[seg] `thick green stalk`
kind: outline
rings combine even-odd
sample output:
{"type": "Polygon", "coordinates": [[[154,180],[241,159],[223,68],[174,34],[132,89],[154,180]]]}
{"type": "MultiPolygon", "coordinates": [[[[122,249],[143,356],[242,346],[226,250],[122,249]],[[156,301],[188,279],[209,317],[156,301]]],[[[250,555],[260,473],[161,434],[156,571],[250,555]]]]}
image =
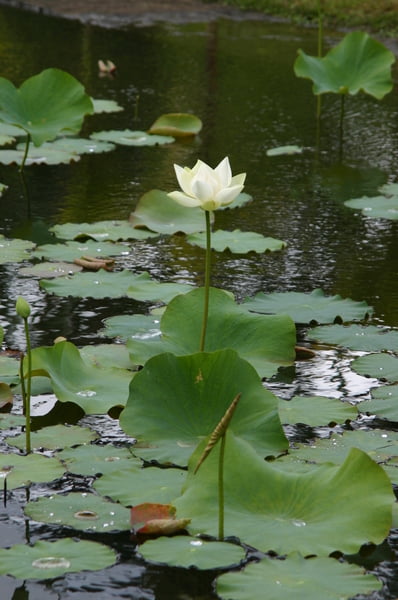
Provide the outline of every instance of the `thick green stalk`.
{"type": "Polygon", "coordinates": [[[221,438],[219,458],[218,473],[218,503],[219,507],[218,522],[218,539],[222,541],[224,538],[224,464],[225,446],[226,438],[224,433],[221,438]]]}
{"type": "Polygon", "coordinates": [[[24,406],[25,410],[25,427],[26,447],[26,451],[28,455],[31,451],[30,411],[31,389],[31,370],[32,366],[31,347],[30,335],[28,323],[28,318],[23,318],[24,324],[25,334],[27,349],[26,355],[27,359],[27,382],[25,390],[24,406]]]}
{"type": "MultiPolygon", "coordinates": [[[[323,47],[323,15],[321,3],[321,0],[317,0],[318,20],[318,58],[322,57],[323,47]]],[[[321,107],[322,101],[321,96],[319,93],[317,96],[317,119],[319,119],[321,115],[321,107]]]]}
{"type": "Polygon", "coordinates": [[[201,334],[199,350],[202,352],[204,351],[208,318],[209,306],[210,283],[211,261],[211,211],[205,211],[206,223],[206,246],[205,269],[205,293],[203,310],[203,314],[201,334]]]}

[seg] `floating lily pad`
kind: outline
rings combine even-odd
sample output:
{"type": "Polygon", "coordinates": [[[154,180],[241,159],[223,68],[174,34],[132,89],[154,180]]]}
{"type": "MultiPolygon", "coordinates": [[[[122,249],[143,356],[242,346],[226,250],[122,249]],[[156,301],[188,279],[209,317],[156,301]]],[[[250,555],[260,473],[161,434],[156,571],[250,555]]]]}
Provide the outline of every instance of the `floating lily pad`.
{"type": "Polygon", "coordinates": [[[90,541],[82,540],[77,541],[70,538],[64,538],[54,542],[38,541],[32,547],[25,544],[16,545],[8,549],[0,549],[0,571],[2,575],[8,574],[20,579],[52,579],[70,572],[77,572],[85,570],[101,570],[115,563],[116,557],[115,551],[105,545],[90,541]]]}
{"type": "Polygon", "coordinates": [[[26,240],[16,239],[8,239],[0,234],[0,264],[3,264],[11,262],[22,262],[22,261],[30,258],[29,251],[34,247],[34,243],[26,240]]]}
{"type": "Polygon", "coordinates": [[[344,204],[351,208],[360,209],[365,216],[376,218],[383,218],[393,220],[398,219],[398,188],[397,184],[387,184],[380,187],[379,191],[382,195],[371,197],[364,196],[364,197],[347,200],[344,204]]]}
{"type": "Polygon", "coordinates": [[[131,362],[129,353],[125,345],[118,343],[116,344],[98,344],[85,346],[79,349],[81,357],[90,365],[97,367],[128,369],[132,369],[136,366],[131,362]]]}
{"type": "Polygon", "coordinates": [[[45,375],[50,378],[53,390],[60,402],[73,402],[78,405],[88,414],[105,414],[114,406],[124,406],[128,396],[129,384],[133,375],[130,371],[119,368],[94,367],[83,360],[77,348],[71,342],[63,341],[51,347],[37,347],[32,352],[32,374],[45,375]]]}
{"type": "Polygon", "coordinates": [[[90,238],[98,242],[127,240],[134,239],[145,239],[159,235],[152,232],[140,230],[133,227],[127,221],[119,220],[112,220],[110,221],[104,221],[93,223],[68,223],[51,227],[50,231],[54,232],[58,238],[68,240],[86,240],[90,238]]]}
{"type": "Polygon", "coordinates": [[[113,503],[92,493],[75,492],[67,494],[57,494],[40,498],[36,501],[28,502],[24,509],[25,515],[38,522],[50,523],[72,527],[77,530],[87,530],[99,532],[122,531],[130,529],[130,511],[119,504],[113,503]]]}
{"type": "MultiPolygon", "coordinates": [[[[32,448],[39,449],[55,450],[80,444],[86,444],[98,438],[98,434],[90,429],[79,426],[66,426],[61,424],[42,428],[31,433],[31,440],[32,448]]],[[[26,443],[25,434],[6,438],[6,442],[21,449],[25,449],[26,443]]]]}
{"type": "Polygon", "coordinates": [[[97,140],[112,142],[116,144],[130,146],[150,146],[167,144],[175,141],[174,137],[161,135],[153,135],[143,131],[134,131],[127,129],[123,130],[113,130],[91,133],[90,138],[97,140]]]}
{"type": "MultiPolygon", "coordinates": [[[[8,356],[0,356],[0,381],[8,384],[9,385],[15,385],[20,382],[19,371],[19,360],[8,356]]],[[[1,249],[0,252],[1,255],[1,249]]]]}
{"type": "Polygon", "coordinates": [[[339,321],[345,322],[364,319],[372,312],[372,308],[364,301],[360,302],[354,301],[350,299],[343,299],[340,295],[330,296],[325,296],[324,292],[319,288],[310,293],[304,293],[294,292],[265,294],[261,291],[251,299],[246,300],[242,305],[250,311],[267,314],[288,314],[297,323],[310,323],[315,322],[323,324],[339,321]]]}
{"type": "Polygon", "coordinates": [[[146,502],[159,503],[168,503],[174,498],[180,494],[182,486],[186,477],[186,471],[181,469],[171,468],[164,469],[155,467],[139,468],[132,464],[130,468],[115,469],[106,473],[93,484],[94,489],[99,493],[121,503],[124,506],[132,506],[146,502]]]}
{"type": "Polygon", "coordinates": [[[7,488],[12,489],[29,485],[35,482],[49,482],[59,478],[64,474],[65,469],[58,459],[36,454],[31,454],[24,456],[11,453],[6,454],[0,454],[0,475],[7,472],[7,488]]]}
{"type": "Polygon", "coordinates": [[[398,420],[398,385],[387,385],[376,388],[371,391],[372,399],[367,401],[360,402],[358,405],[358,412],[376,415],[377,417],[386,419],[397,422],[398,420]]]}
{"type": "Polygon", "coordinates": [[[162,115],[153,123],[148,132],[151,134],[156,134],[165,136],[182,137],[192,136],[200,132],[202,128],[202,122],[199,118],[192,114],[182,113],[171,113],[162,115]]]}
{"type": "Polygon", "coordinates": [[[0,136],[9,137],[13,139],[20,137],[24,137],[26,136],[26,132],[20,127],[18,127],[14,125],[0,121],[0,136]]]}
{"type": "Polygon", "coordinates": [[[143,340],[150,338],[155,338],[161,336],[160,325],[160,319],[158,316],[137,314],[135,315],[118,315],[104,320],[105,328],[100,333],[107,337],[118,338],[123,341],[126,341],[130,337],[143,340]]]}
{"type": "Polygon", "coordinates": [[[215,541],[207,541],[187,536],[176,536],[171,538],[162,537],[155,540],[146,541],[139,549],[139,553],[147,560],[153,562],[178,567],[188,568],[193,566],[199,569],[205,569],[224,568],[230,566],[237,566],[245,557],[245,552],[242,547],[230,543],[215,541]]]}
{"type": "Polygon", "coordinates": [[[100,474],[111,473],[122,470],[131,466],[139,468],[142,466],[142,460],[134,457],[129,449],[116,447],[111,445],[102,446],[95,444],[83,445],[76,448],[69,448],[62,451],[57,455],[70,472],[79,474],[92,476],[100,474]]]}
{"type": "Polygon", "coordinates": [[[71,263],[42,262],[29,267],[24,267],[18,270],[19,274],[23,276],[29,276],[51,278],[61,277],[74,274],[74,273],[82,271],[82,267],[71,263]]]}
{"type": "Polygon", "coordinates": [[[287,155],[300,154],[303,152],[303,148],[296,145],[287,145],[285,146],[281,146],[270,149],[269,148],[266,152],[267,156],[272,156],[287,155]]]}
{"type": "MultiPolygon", "coordinates": [[[[49,144],[44,144],[39,148],[31,148],[25,162],[25,166],[45,164],[49,165],[68,164],[72,162],[76,162],[80,160],[80,156],[75,153],[62,150],[49,144]]],[[[16,149],[0,150],[0,163],[6,165],[15,164],[19,165],[22,164],[25,152],[25,146],[21,145],[16,149]]]]}
{"type": "Polygon", "coordinates": [[[97,242],[93,240],[87,240],[83,242],[70,241],[62,244],[46,244],[38,247],[32,252],[32,256],[44,259],[58,261],[68,261],[72,262],[77,258],[84,256],[88,256],[98,258],[105,258],[109,256],[126,255],[130,253],[129,247],[125,245],[108,242],[97,242]]]}
{"type": "MultiPolygon", "coordinates": [[[[225,444],[224,467],[225,535],[238,536],[241,541],[265,552],[271,550],[279,554],[297,551],[304,555],[315,554],[326,555],[337,550],[346,553],[356,553],[363,543],[370,540],[376,544],[381,543],[391,527],[394,497],[389,479],[381,467],[360,450],[352,447],[342,466],[322,465],[307,473],[282,471],[262,459],[250,444],[235,436],[228,430],[225,444]]],[[[219,444],[210,454],[195,475],[193,471],[207,441],[206,439],[194,453],[189,463],[189,472],[182,496],[173,501],[178,514],[191,517],[190,534],[202,533],[216,536],[218,528],[218,480],[219,444]]]]}
{"type": "Polygon", "coordinates": [[[25,426],[26,422],[26,416],[7,413],[8,414],[0,414],[0,429],[11,429],[25,426]]]}
{"type": "Polygon", "coordinates": [[[308,55],[300,49],[299,55],[294,64],[294,69],[296,76],[313,80],[313,94],[333,93],[354,95],[362,91],[380,100],[392,90],[393,84],[391,73],[391,66],[396,60],[394,54],[381,43],[363,32],[352,32],[347,35],[323,57],[316,57],[308,55]]]}
{"type": "Polygon", "coordinates": [[[55,149],[74,154],[82,155],[83,154],[94,154],[108,152],[115,149],[115,145],[111,143],[107,142],[95,141],[91,139],[68,137],[58,138],[52,142],[49,142],[41,146],[42,149],[47,150],[55,149]]]}
{"type": "Polygon", "coordinates": [[[101,269],[97,272],[84,272],[78,273],[72,277],[59,278],[55,280],[40,280],[40,286],[48,292],[60,296],[70,296],[100,298],[113,298],[127,296],[140,301],[169,302],[174,296],[185,293],[192,289],[191,285],[174,283],[160,283],[152,279],[146,271],[137,275],[128,270],[112,273],[101,269]]]}
{"type": "Polygon", "coordinates": [[[282,559],[264,557],[259,563],[250,563],[242,571],[223,574],[217,579],[216,590],[219,597],[231,600],[252,600],[259,597],[263,600],[296,600],[303,598],[310,600],[346,600],[358,594],[367,594],[381,589],[382,583],[373,575],[367,574],[358,566],[340,562],[332,558],[316,557],[306,559],[298,553],[293,553],[282,559]]]}
{"type": "Polygon", "coordinates": [[[360,375],[382,379],[394,383],[398,381],[398,357],[385,353],[377,353],[363,356],[352,361],[351,368],[360,375]]]}
{"type": "Polygon", "coordinates": [[[94,107],[94,114],[103,113],[110,113],[119,112],[124,110],[124,108],[118,104],[115,100],[101,99],[96,99],[92,98],[92,102],[94,107]]]}
{"type": "MultiPolygon", "coordinates": [[[[233,253],[247,253],[252,251],[257,253],[270,252],[282,249],[287,246],[285,242],[269,237],[265,237],[260,234],[252,232],[243,232],[237,229],[233,231],[228,231],[218,230],[212,233],[211,240],[211,247],[217,251],[222,252],[228,249],[233,253]]],[[[192,244],[206,249],[206,238],[204,233],[196,233],[187,236],[187,241],[192,244]]]]}
{"type": "Polygon", "coordinates": [[[299,423],[303,423],[313,427],[335,423],[343,423],[347,421],[353,420],[358,417],[358,411],[356,407],[336,399],[324,397],[304,397],[296,396],[288,401],[279,399],[279,413],[282,423],[294,424],[299,423]]]}
{"type": "MultiPolygon", "coordinates": [[[[276,372],[279,366],[292,364],[295,356],[294,347],[296,339],[295,327],[291,319],[285,315],[253,315],[240,305],[236,304],[229,294],[216,288],[211,288],[209,314],[205,350],[209,352],[226,348],[234,349],[245,359],[251,363],[262,377],[270,377],[276,372]]],[[[175,297],[168,305],[161,319],[160,326],[163,336],[144,339],[128,339],[127,344],[132,360],[136,364],[143,364],[151,357],[164,352],[170,352],[180,355],[197,352],[200,338],[202,322],[204,291],[202,287],[185,294],[175,297]]]]}
{"type": "Polygon", "coordinates": [[[380,350],[385,350],[398,351],[398,332],[385,327],[379,327],[367,325],[365,326],[355,324],[350,326],[334,325],[313,328],[307,332],[307,336],[310,340],[314,340],[330,344],[342,346],[352,350],[368,352],[380,350]]]}
{"type": "Polygon", "coordinates": [[[201,353],[177,357],[172,354],[164,354],[156,356],[147,362],[142,370],[138,372],[131,384],[129,398],[120,418],[120,425],[127,434],[135,437],[139,444],[149,447],[135,448],[135,453],[145,458],[182,465],[186,464],[190,455],[200,440],[212,432],[237,394],[241,393],[241,400],[235,413],[231,427],[236,434],[251,442],[262,456],[283,451],[287,444],[278,416],[276,397],[263,387],[261,380],[253,367],[233,350],[226,349],[212,353],[201,353]]]}

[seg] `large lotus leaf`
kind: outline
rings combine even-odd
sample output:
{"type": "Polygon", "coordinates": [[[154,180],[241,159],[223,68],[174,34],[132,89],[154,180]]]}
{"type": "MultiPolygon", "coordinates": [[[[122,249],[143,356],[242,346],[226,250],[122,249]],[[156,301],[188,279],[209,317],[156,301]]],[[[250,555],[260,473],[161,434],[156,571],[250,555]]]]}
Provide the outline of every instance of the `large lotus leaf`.
{"type": "Polygon", "coordinates": [[[124,110],[124,108],[118,104],[115,100],[101,99],[96,99],[92,98],[92,102],[94,107],[94,114],[103,113],[108,113],[119,112],[124,110]]]}
{"type": "Polygon", "coordinates": [[[122,220],[113,220],[109,221],[102,221],[94,223],[68,223],[51,227],[50,229],[58,238],[68,240],[86,240],[90,238],[98,242],[127,240],[134,239],[146,239],[150,237],[157,237],[156,233],[135,229],[129,222],[122,220]]]}
{"type": "Polygon", "coordinates": [[[179,204],[169,197],[166,192],[156,189],[146,192],[140,199],[134,211],[130,216],[130,222],[133,227],[145,227],[152,231],[164,234],[171,234],[179,232],[190,233],[205,230],[205,218],[204,211],[199,208],[188,208],[179,204]]]}
{"type": "Polygon", "coordinates": [[[134,131],[127,129],[123,130],[111,130],[92,133],[89,137],[96,140],[112,142],[116,144],[130,146],[149,146],[160,145],[175,142],[174,137],[161,135],[155,135],[149,134],[143,131],[134,131]]]}
{"type": "Polygon", "coordinates": [[[29,267],[23,267],[19,269],[18,273],[22,276],[52,278],[68,276],[83,270],[83,267],[70,263],[41,262],[29,267]]]}
{"type": "Polygon", "coordinates": [[[36,501],[28,502],[24,509],[25,515],[36,521],[61,525],[72,527],[77,530],[88,530],[98,532],[122,531],[130,529],[130,511],[119,504],[113,503],[92,493],[76,492],[65,495],[57,494],[40,498],[36,501]]]}
{"type": "Polygon", "coordinates": [[[64,538],[54,542],[44,541],[38,541],[32,546],[24,544],[16,545],[8,549],[0,549],[0,575],[8,574],[21,579],[52,579],[70,572],[77,572],[85,570],[100,570],[116,563],[116,554],[111,548],[100,543],[84,540],[76,540],[69,538],[64,538]]]}
{"type": "MultiPolygon", "coordinates": [[[[259,253],[270,252],[283,249],[287,245],[283,241],[268,237],[265,237],[260,234],[253,232],[245,232],[237,229],[233,231],[228,231],[218,230],[211,234],[211,247],[215,250],[221,252],[228,249],[233,253],[242,253],[255,252],[259,253]]],[[[206,238],[204,233],[198,233],[187,236],[187,241],[192,244],[206,249],[206,238]]]]}
{"type": "Polygon", "coordinates": [[[177,357],[172,354],[164,354],[153,357],[135,377],[130,386],[130,394],[125,408],[120,417],[120,425],[125,432],[149,447],[134,450],[139,455],[177,464],[185,464],[200,440],[212,432],[237,394],[242,395],[230,426],[234,432],[255,445],[258,452],[263,455],[277,453],[286,448],[286,440],[279,420],[276,397],[263,387],[261,380],[252,366],[233,350],[225,349],[212,353],[200,353],[177,357]]]}
{"type": "MultiPolygon", "coordinates": [[[[294,347],[296,338],[294,325],[290,317],[283,315],[275,316],[253,315],[239,305],[226,292],[211,287],[209,313],[205,349],[209,352],[224,348],[232,348],[255,367],[261,377],[270,377],[276,372],[279,366],[292,364],[295,357],[294,347]]],[[[178,355],[194,353],[198,350],[202,323],[204,288],[198,288],[186,294],[178,296],[169,303],[161,319],[160,328],[162,332],[162,338],[155,337],[144,340],[129,339],[127,345],[134,364],[144,364],[147,359],[162,352],[172,352],[178,355]]]]}
{"type": "Polygon", "coordinates": [[[125,255],[129,253],[129,247],[121,244],[117,244],[109,242],[97,242],[93,240],[86,240],[85,242],[69,241],[63,244],[47,244],[39,246],[32,252],[32,256],[42,259],[57,261],[67,261],[72,262],[77,258],[84,256],[88,256],[98,258],[105,258],[109,256],[125,255]]]}
{"type": "Polygon", "coordinates": [[[29,485],[34,482],[49,482],[59,478],[64,474],[65,470],[58,459],[36,454],[31,454],[24,456],[11,453],[6,454],[0,454],[0,475],[4,476],[4,472],[8,473],[7,476],[7,488],[12,489],[29,485]]]}
{"type": "Polygon", "coordinates": [[[62,341],[51,347],[37,347],[32,352],[32,374],[44,375],[50,378],[53,390],[59,400],[63,402],[73,402],[78,405],[88,414],[104,414],[111,408],[115,406],[124,406],[128,396],[128,387],[133,374],[129,371],[117,368],[108,368],[91,366],[81,357],[78,349],[71,342],[62,341]]]}
{"type": "Polygon", "coordinates": [[[329,438],[324,438],[315,440],[310,444],[296,444],[296,449],[292,450],[289,457],[284,457],[280,460],[292,459],[293,461],[298,459],[310,461],[314,463],[330,462],[334,464],[341,464],[345,459],[348,451],[353,448],[358,448],[367,453],[370,458],[379,463],[384,462],[394,456],[398,456],[398,433],[394,432],[388,432],[384,430],[372,430],[370,431],[358,430],[346,431],[343,435],[335,433],[329,438]]]}
{"type": "Polygon", "coordinates": [[[83,445],[76,448],[69,448],[62,451],[57,455],[66,467],[69,472],[84,475],[94,476],[99,474],[112,473],[130,467],[130,466],[139,468],[142,464],[142,460],[133,457],[129,449],[117,447],[111,445],[101,446],[94,443],[89,445],[83,445]]]}
{"type": "Polygon", "coordinates": [[[376,388],[371,391],[372,399],[367,401],[360,402],[358,405],[358,410],[362,413],[366,413],[375,415],[378,417],[387,419],[391,421],[398,422],[398,384],[396,385],[387,385],[376,388]]]}
{"type": "Polygon", "coordinates": [[[80,348],[80,354],[83,360],[89,364],[97,367],[106,368],[113,367],[123,369],[135,369],[136,366],[131,362],[129,353],[125,345],[119,343],[115,344],[102,344],[90,345],[80,348]]]}
{"type": "Polygon", "coordinates": [[[185,137],[194,135],[200,132],[202,128],[202,122],[199,118],[192,114],[184,113],[167,113],[169,114],[164,114],[157,118],[148,131],[147,133],[177,137],[185,137]]]}
{"type": "MultiPolygon", "coordinates": [[[[322,465],[307,473],[284,472],[261,459],[252,446],[228,432],[226,437],[224,465],[225,535],[238,536],[242,541],[262,551],[272,550],[280,554],[297,551],[305,555],[314,554],[327,555],[336,550],[346,553],[355,553],[364,542],[381,543],[388,533],[391,526],[394,497],[389,479],[381,467],[374,462],[361,450],[352,448],[342,466],[322,465]]],[[[194,453],[189,462],[189,473],[182,497],[172,502],[177,509],[177,514],[191,517],[190,532],[217,535],[218,523],[218,480],[219,444],[202,464],[197,473],[193,475],[193,470],[203,449],[206,439],[194,453]]]]}
{"type": "Polygon", "coordinates": [[[0,234],[0,264],[12,262],[20,262],[30,258],[28,251],[32,249],[35,244],[31,242],[26,240],[16,239],[8,239],[0,234]]]}
{"type": "Polygon", "coordinates": [[[171,468],[159,468],[155,467],[139,468],[132,464],[130,468],[115,469],[106,473],[100,478],[96,480],[93,486],[97,492],[104,496],[109,497],[125,506],[132,506],[141,504],[147,502],[164,504],[169,502],[174,498],[181,493],[181,489],[186,477],[186,471],[181,469],[171,468]]]}
{"type": "Polygon", "coordinates": [[[62,133],[78,133],[82,125],[84,115],[93,113],[93,105],[91,99],[85,92],[83,87],[74,77],[62,70],[50,68],[26,80],[18,89],[8,80],[0,77],[0,120],[21,127],[29,134],[35,146],[40,146],[43,142],[54,139],[58,135],[62,133]]]}
{"type": "Polygon", "coordinates": [[[346,563],[342,563],[333,558],[317,557],[306,559],[298,553],[293,553],[283,559],[266,557],[257,563],[251,563],[242,571],[223,574],[217,579],[216,590],[219,597],[231,600],[252,600],[257,597],[266,600],[297,600],[301,599],[310,600],[346,600],[358,594],[368,594],[373,591],[381,589],[382,583],[373,575],[367,574],[358,566],[346,563]]]}
{"type": "Polygon", "coordinates": [[[9,385],[14,385],[18,383],[20,379],[19,374],[19,361],[15,358],[8,356],[0,356],[0,381],[9,385]]]}
{"type": "Polygon", "coordinates": [[[351,364],[351,368],[356,372],[361,375],[385,380],[389,382],[394,383],[398,381],[398,357],[385,353],[377,353],[363,356],[354,360],[351,364]]]}
{"type": "Polygon", "coordinates": [[[160,317],[153,315],[146,315],[137,314],[133,315],[118,315],[104,320],[105,328],[99,332],[106,337],[116,337],[123,341],[125,341],[131,337],[144,340],[150,338],[158,337],[161,335],[160,326],[160,317]]]}
{"type": "Polygon", "coordinates": [[[282,424],[290,424],[303,423],[312,427],[331,424],[332,423],[342,423],[347,421],[356,419],[358,416],[358,411],[356,407],[336,399],[318,396],[314,397],[304,397],[295,396],[290,401],[279,399],[279,413],[282,424]]]}
{"type": "Polygon", "coordinates": [[[346,326],[336,324],[334,325],[313,328],[307,332],[307,336],[310,340],[314,340],[330,344],[342,346],[352,350],[368,352],[380,350],[385,350],[398,351],[398,332],[387,328],[367,325],[368,326],[357,325],[357,324],[346,326]]]}
{"type": "Polygon", "coordinates": [[[55,280],[40,280],[40,286],[50,293],[60,296],[70,296],[100,298],[112,298],[126,296],[142,301],[158,301],[166,303],[178,294],[183,294],[192,289],[191,285],[174,283],[160,283],[152,279],[146,271],[136,275],[127,270],[116,272],[109,272],[101,269],[97,272],[84,272],[78,273],[72,277],[62,277],[55,280]]]}
{"type": "Polygon", "coordinates": [[[146,560],[157,563],[186,568],[195,567],[199,569],[209,569],[230,567],[238,565],[245,557],[245,552],[242,547],[230,543],[215,541],[207,541],[187,536],[176,536],[171,538],[165,537],[161,537],[157,539],[147,541],[139,547],[139,552],[146,560]]]}
{"type": "MultiPolygon", "coordinates": [[[[25,162],[25,166],[45,164],[51,165],[64,164],[68,164],[72,162],[76,162],[80,160],[80,156],[74,153],[59,149],[50,145],[43,145],[39,148],[31,148],[25,162]]],[[[18,149],[14,149],[0,150],[0,163],[6,165],[16,164],[21,165],[26,151],[21,147],[18,149]]]]}
{"type": "MultiPolygon", "coordinates": [[[[86,444],[98,438],[98,434],[87,428],[76,426],[67,426],[61,424],[47,427],[31,433],[31,444],[34,449],[41,449],[54,450],[81,444],[86,444]]],[[[20,435],[6,438],[6,442],[23,450],[26,446],[25,433],[20,435]]]]}
{"type": "Polygon", "coordinates": [[[393,84],[391,73],[391,66],[395,61],[395,55],[381,43],[374,39],[364,32],[353,32],[346,35],[341,42],[334,47],[323,57],[315,57],[305,54],[301,49],[294,65],[294,69],[296,76],[310,79],[313,83],[313,94],[333,93],[354,95],[361,91],[371,95],[379,100],[392,90],[393,84]]]}
{"type": "Polygon", "coordinates": [[[398,219],[398,194],[391,197],[382,196],[368,197],[366,196],[349,200],[344,202],[345,205],[351,208],[360,209],[365,216],[375,218],[383,218],[393,220],[398,219]]]}
{"type": "Polygon", "coordinates": [[[364,319],[372,312],[372,308],[364,301],[360,302],[354,301],[350,299],[342,299],[340,295],[331,296],[326,296],[321,289],[317,289],[309,293],[292,292],[282,293],[277,292],[266,295],[261,291],[251,299],[246,300],[242,305],[250,311],[261,313],[282,314],[288,314],[297,323],[310,323],[315,322],[324,324],[336,321],[348,321],[364,319]]]}

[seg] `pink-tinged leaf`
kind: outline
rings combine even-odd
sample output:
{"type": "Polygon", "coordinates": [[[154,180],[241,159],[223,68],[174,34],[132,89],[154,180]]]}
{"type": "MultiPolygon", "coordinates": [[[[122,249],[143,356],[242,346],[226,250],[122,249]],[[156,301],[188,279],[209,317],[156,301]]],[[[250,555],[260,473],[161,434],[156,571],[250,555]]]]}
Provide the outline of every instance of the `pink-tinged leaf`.
{"type": "Polygon", "coordinates": [[[137,525],[141,526],[147,523],[148,521],[156,519],[174,519],[176,511],[175,507],[169,504],[145,503],[144,503],[131,507],[131,518],[130,520],[132,527],[136,528],[137,525]]]}
{"type": "Polygon", "coordinates": [[[177,519],[173,518],[167,519],[154,519],[147,521],[145,525],[136,532],[140,534],[161,536],[162,535],[166,536],[171,535],[186,529],[191,520],[192,519],[186,518],[177,519]]]}

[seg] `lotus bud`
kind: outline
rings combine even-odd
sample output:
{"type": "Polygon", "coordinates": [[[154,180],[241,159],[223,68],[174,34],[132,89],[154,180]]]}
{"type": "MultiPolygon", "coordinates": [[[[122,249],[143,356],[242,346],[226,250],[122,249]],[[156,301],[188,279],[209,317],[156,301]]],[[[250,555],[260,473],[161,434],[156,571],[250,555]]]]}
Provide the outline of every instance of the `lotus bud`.
{"type": "Polygon", "coordinates": [[[20,296],[17,298],[16,305],[16,312],[22,319],[26,319],[30,316],[31,310],[30,306],[26,300],[20,296]]]}

